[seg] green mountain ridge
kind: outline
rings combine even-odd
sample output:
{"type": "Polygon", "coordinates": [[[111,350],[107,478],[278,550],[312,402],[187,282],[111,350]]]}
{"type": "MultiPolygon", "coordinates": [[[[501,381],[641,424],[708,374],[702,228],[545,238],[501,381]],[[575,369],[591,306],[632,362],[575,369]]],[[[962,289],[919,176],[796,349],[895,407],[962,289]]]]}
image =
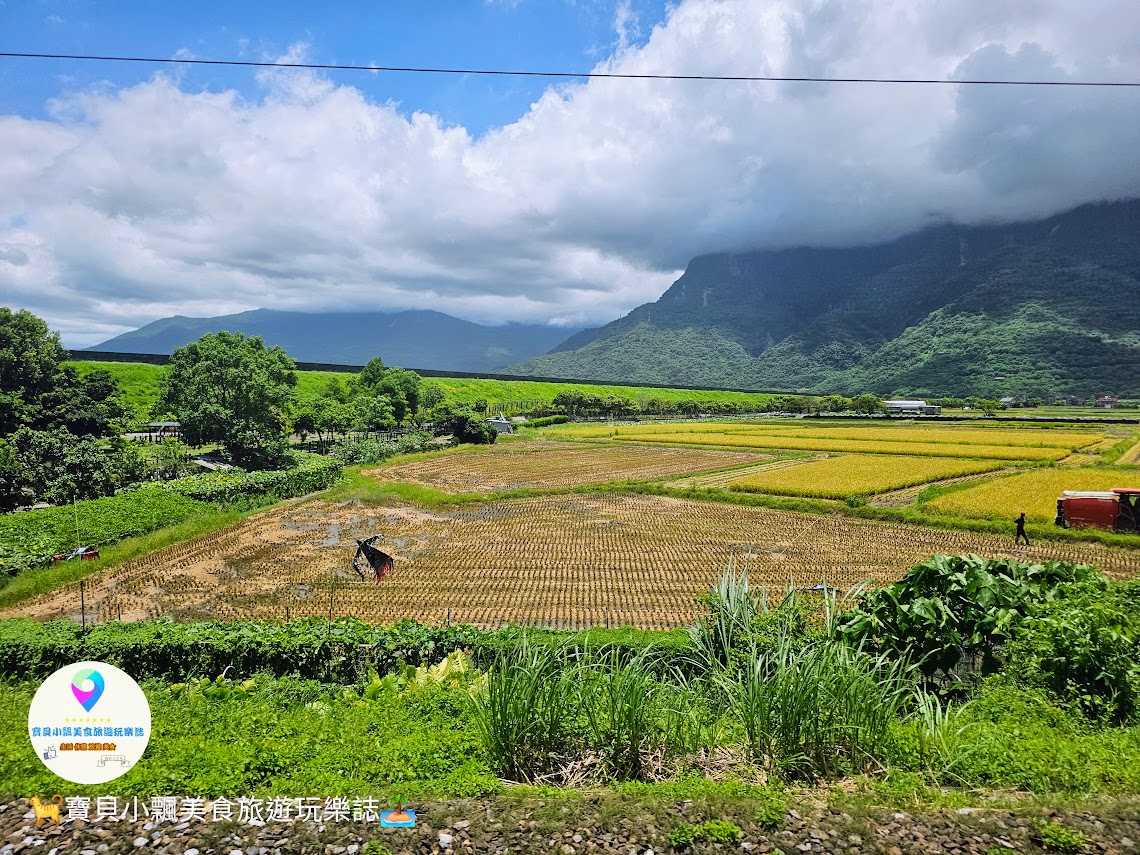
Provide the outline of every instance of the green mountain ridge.
{"type": "Polygon", "coordinates": [[[658,299],[603,327],[577,333],[548,354],[509,367],[511,373],[612,381],[711,384],[740,388],[940,397],[961,395],[1050,397],[1112,393],[1128,397],[1140,396],[1140,201],[1085,206],[1041,221],[993,227],[934,226],[884,245],[843,249],[802,249],[702,256],[658,299]]]}

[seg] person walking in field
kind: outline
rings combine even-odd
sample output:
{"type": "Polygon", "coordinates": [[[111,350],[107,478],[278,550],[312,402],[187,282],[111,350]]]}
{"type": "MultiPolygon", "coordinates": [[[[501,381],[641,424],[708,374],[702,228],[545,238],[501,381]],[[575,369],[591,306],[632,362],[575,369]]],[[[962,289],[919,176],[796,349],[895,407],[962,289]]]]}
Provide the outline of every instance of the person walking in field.
{"type": "Polygon", "coordinates": [[[1026,517],[1025,512],[1021,512],[1019,516],[1015,521],[1016,526],[1015,543],[1016,544],[1020,543],[1021,539],[1024,539],[1026,545],[1031,545],[1025,529],[1026,517]]]}

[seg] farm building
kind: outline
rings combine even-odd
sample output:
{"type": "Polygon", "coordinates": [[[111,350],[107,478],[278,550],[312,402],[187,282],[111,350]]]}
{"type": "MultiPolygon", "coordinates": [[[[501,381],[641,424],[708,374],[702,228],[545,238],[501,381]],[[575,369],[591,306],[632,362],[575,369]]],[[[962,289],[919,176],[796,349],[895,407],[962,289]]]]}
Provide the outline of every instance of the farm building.
{"type": "Polygon", "coordinates": [[[486,420],[498,433],[514,433],[514,427],[512,421],[504,417],[501,413],[498,418],[490,418],[486,420]]]}
{"type": "Polygon", "coordinates": [[[882,404],[889,415],[939,415],[942,407],[931,405],[923,400],[887,400],[882,404]]]}
{"type": "Polygon", "coordinates": [[[1116,396],[1105,396],[1097,397],[1096,408],[1113,409],[1119,407],[1119,401],[1116,396]]]}

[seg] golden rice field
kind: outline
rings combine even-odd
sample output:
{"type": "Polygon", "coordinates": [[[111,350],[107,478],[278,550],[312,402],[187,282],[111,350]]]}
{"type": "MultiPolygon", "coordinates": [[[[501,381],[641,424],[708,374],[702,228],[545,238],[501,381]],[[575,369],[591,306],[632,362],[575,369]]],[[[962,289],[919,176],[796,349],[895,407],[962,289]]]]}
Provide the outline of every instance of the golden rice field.
{"type": "Polygon", "coordinates": [[[839,499],[888,491],[948,478],[991,471],[1001,467],[1002,463],[994,461],[890,455],[843,455],[778,469],[744,473],[729,485],[732,490],[796,496],[839,499]]]}
{"type": "Polygon", "coordinates": [[[1009,430],[995,429],[973,429],[950,427],[931,427],[923,425],[903,428],[857,428],[829,427],[825,428],[759,427],[738,431],[748,434],[776,433],[806,438],[845,439],[888,442],[966,444],[1062,448],[1071,450],[1084,448],[1100,442],[1105,438],[1103,434],[1060,429],[1044,430],[1018,429],[1009,430]]]}
{"type": "MultiPolygon", "coordinates": [[[[914,525],[628,494],[558,494],[526,499],[486,503],[447,513],[393,505],[365,506],[314,499],[263,513],[224,529],[102,571],[86,579],[87,615],[101,621],[121,614],[127,620],[166,615],[179,619],[279,619],[309,615],[355,616],[379,624],[409,618],[436,623],[448,619],[491,628],[510,622],[570,629],[605,624],[667,629],[693,621],[697,608],[693,598],[707,590],[731,556],[748,564],[754,582],[780,593],[787,581],[806,586],[822,580],[844,589],[864,581],[888,583],[934,552],[1094,562],[1114,576],[1140,575],[1140,552],[1092,543],[1040,543],[1017,548],[1010,537],[942,530],[914,525]],[[358,537],[383,532],[396,559],[394,572],[379,585],[358,579],[349,568],[358,537]]],[[[0,617],[23,615],[42,619],[76,617],[80,614],[80,591],[77,583],[0,613],[0,617]]]]}
{"type": "Polygon", "coordinates": [[[391,481],[406,481],[425,484],[447,492],[490,492],[523,488],[554,488],[622,481],[647,480],[719,469],[767,460],[771,456],[750,452],[726,452],[713,450],[641,447],[599,447],[573,443],[541,442],[522,442],[491,446],[474,451],[414,461],[368,471],[371,476],[391,481]]]}
{"type": "Polygon", "coordinates": [[[989,519],[1012,519],[1024,510],[1031,522],[1052,522],[1056,513],[1056,502],[1064,490],[1108,490],[1114,487],[1140,487],[1140,471],[1123,469],[1115,471],[1107,469],[1065,467],[1036,469],[1008,477],[997,478],[968,488],[941,496],[925,504],[926,509],[949,515],[989,519]]]}
{"type": "Polygon", "coordinates": [[[884,441],[869,441],[850,439],[822,439],[784,435],[775,431],[756,434],[738,432],[720,433],[699,433],[675,432],[644,433],[631,431],[621,433],[613,438],[626,442],[699,445],[733,449],[779,449],[877,454],[899,454],[920,457],[947,457],[956,458],[971,457],[1015,461],[1055,461],[1070,454],[1069,448],[1029,446],[993,445],[884,441]]]}
{"type": "Polygon", "coordinates": [[[929,425],[907,422],[891,427],[853,425],[849,422],[820,425],[816,420],[772,420],[764,422],[713,422],[650,424],[556,428],[557,434],[583,438],[604,438],[627,439],[630,435],[663,434],[734,434],[753,435],[774,434],[812,439],[843,439],[865,441],[994,446],[1013,446],[1079,449],[1106,441],[1105,433],[1083,427],[1076,429],[1060,426],[1055,428],[985,427],[963,427],[952,424],[929,425]]]}

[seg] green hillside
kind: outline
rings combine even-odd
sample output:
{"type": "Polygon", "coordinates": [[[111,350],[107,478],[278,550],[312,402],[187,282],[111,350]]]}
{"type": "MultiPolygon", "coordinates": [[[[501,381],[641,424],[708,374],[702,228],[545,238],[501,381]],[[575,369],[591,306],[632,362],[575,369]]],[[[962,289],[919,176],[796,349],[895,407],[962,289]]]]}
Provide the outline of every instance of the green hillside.
{"type": "Polygon", "coordinates": [[[551,353],[510,368],[517,374],[852,394],[868,390],[888,396],[1081,396],[1112,393],[1129,398],[1140,393],[1140,202],[1085,207],[1041,222],[997,227],[937,226],[886,245],[845,249],[806,249],[698,257],[657,302],[640,306],[619,321],[574,335],[551,353]]]}
{"type": "MultiPolygon", "coordinates": [[[[735,401],[745,408],[752,408],[771,398],[768,394],[725,391],[696,391],[599,384],[576,384],[533,381],[508,381],[488,379],[432,377],[425,380],[441,387],[448,401],[468,403],[484,399],[492,410],[516,411],[550,403],[559,392],[574,389],[603,396],[618,395],[640,402],[654,398],[667,402],[690,400],[705,402],[735,401]]],[[[158,397],[158,382],[164,367],[147,363],[101,362],[75,359],[67,364],[75,366],[81,375],[96,370],[106,370],[114,376],[123,390],[125,403],[132,408],[140,422],[149,420],[158,397]]],[[[298,371],[297,397],[301,401],[312,400],[320,395],[330,381],[337,378],[346,381],[354,375],[347,372],[298,371]]]]}

